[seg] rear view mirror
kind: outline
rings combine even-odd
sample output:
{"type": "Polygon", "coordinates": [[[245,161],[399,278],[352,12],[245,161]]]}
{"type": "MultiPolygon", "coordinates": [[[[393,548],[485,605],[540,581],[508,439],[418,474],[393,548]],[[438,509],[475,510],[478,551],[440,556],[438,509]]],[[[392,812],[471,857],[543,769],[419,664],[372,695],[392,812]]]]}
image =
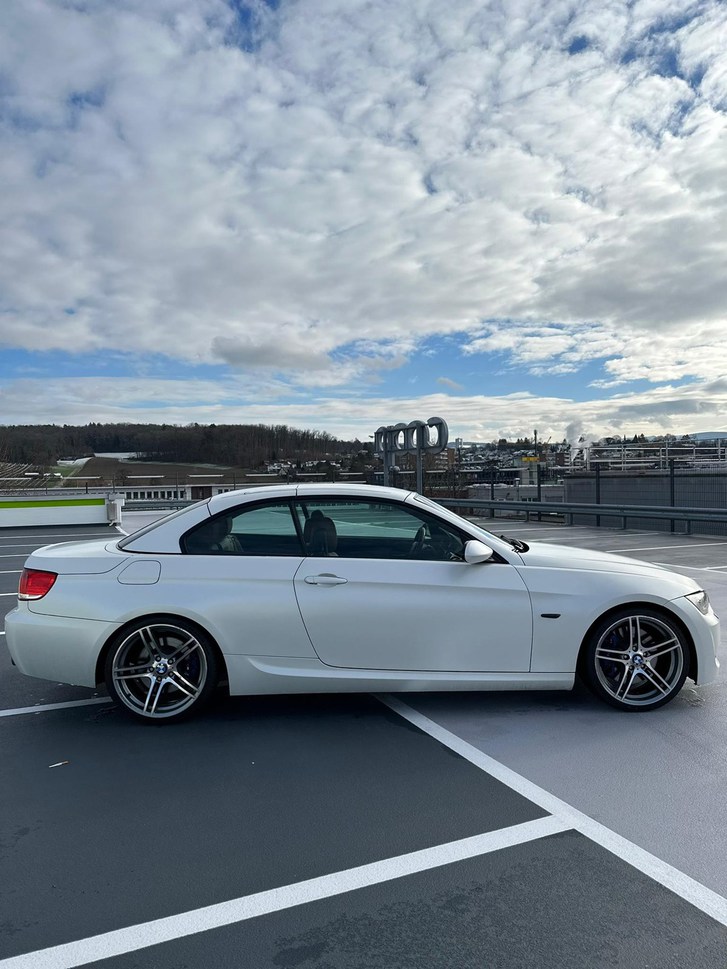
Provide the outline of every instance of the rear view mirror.
{"type": "Polygon", "coordinates": [[[487,561],[492,558],[494,553],[492,548],[477,540],[471,540],[466,543],[464,550],[464,561],[469,564],[477,564],[487,561]]]}

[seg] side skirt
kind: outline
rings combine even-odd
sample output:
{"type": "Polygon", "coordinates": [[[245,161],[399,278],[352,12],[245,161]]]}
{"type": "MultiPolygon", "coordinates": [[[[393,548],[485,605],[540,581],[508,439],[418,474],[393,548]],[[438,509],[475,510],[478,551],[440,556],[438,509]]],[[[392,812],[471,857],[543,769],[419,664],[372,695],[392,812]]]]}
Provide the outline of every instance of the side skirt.
{"type": "Polygon", "coordinates": [[[324,665],[317,660],[287,657],[257,657],[228,654],[225,658],[229,676],[230,694],[235,695],[251,695],[389,691],[396,692],[518,690],[569,690],[574,686],[575,672],[539,673],[506,672],[488,673],[387,671],[332,668],[324,665]]]}

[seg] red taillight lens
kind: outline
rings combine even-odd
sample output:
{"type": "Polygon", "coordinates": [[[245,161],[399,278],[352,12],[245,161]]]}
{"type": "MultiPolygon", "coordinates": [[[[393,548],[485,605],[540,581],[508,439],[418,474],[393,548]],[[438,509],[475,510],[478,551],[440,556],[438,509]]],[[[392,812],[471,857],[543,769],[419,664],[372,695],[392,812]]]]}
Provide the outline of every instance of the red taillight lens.
{"type": "Polygon", "coordinates": [[[58,575],[52,572],[25,568],[23,571],[19,583],[18,598],[22,600],[35,600],[44,597],[52,587],[58,575]]]}

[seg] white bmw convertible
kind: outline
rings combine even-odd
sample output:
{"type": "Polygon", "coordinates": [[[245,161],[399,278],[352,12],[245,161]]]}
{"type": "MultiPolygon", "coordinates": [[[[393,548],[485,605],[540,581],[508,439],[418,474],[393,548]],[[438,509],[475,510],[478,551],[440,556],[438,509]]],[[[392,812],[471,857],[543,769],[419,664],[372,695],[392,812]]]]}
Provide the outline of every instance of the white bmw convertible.
{"type": "Polygon", "coordinates": [[[652,710],[672,700],[688,676],[701,685],[716,678],[719,624],[706,595],[692,579],[635,559],[553,545],[531,545],[491,534],[418,494],[387,488],[346,485],[288,485],[235,491],[194,504],[120,540],[63,543],[44,547],[29,555],[20,582],[17,607],[6,616],[6,639],[13,662],[25,674],[94,688],[103,681],[120,708],[145,721],[173,721],[190,715],[210,700],[219,682],[238,695],[349,691],[381,691],[570,689],[578,672],[598,697],[626,712],[652,710]]]}

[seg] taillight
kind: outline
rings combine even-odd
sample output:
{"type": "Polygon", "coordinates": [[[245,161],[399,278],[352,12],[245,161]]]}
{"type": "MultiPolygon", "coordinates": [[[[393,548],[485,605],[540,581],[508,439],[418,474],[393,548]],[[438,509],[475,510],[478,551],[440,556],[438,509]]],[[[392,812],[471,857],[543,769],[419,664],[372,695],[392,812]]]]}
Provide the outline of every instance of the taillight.
{"type": "Polygon", "coordinates": [[[18,598],[22,600],[36,600],[45,596],[51,589],[57,577],[56,573],[47,571],[25,568],[22,573],[19,584],[18,598]]]}

